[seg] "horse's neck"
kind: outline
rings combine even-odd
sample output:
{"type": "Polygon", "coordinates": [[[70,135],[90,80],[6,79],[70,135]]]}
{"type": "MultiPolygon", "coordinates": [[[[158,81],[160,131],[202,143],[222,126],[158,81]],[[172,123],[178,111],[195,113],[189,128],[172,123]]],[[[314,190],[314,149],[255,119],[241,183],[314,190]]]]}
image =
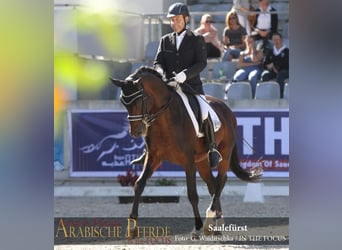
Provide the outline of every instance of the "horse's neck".
{"type": "Polygon", "coordinates": [[[188,124],[192,125],[190,121],[188,123],[186,119],[190,119],[183,105],[183,102],[180,97],[176,92],[171,91],[169,92],[171,100],[170,104],[166,110],[157,118],[151,126],[147,128],[145,140],[150,142],[152,144],[157,144],[156,141],[157,141],[163,145],[168,146],[173,144],[176,138],[181,138],[192,132],[188,124]]]}
{"type": "Polygon", "coordinates": [[[169,100],[171,96],[171,93],[162,81],[158,82],[158,80],[154,80],[150,86],[148,91],[152,96],[154,100],[154,105],[158,108],[159,108],[165,105],[169,100]]]}

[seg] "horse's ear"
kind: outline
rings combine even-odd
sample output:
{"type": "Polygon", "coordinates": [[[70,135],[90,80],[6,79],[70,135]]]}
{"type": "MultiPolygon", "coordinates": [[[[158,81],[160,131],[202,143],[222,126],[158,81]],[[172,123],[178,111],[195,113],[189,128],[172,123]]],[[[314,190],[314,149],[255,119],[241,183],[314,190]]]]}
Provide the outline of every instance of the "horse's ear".
{"type": "Polygon", "coordinates": [[[123,87],[123,86],[125,82],[125,81],[113,78],[111,78],[109,79],[113,82],[112,83],[119,87],[123,87]]]}

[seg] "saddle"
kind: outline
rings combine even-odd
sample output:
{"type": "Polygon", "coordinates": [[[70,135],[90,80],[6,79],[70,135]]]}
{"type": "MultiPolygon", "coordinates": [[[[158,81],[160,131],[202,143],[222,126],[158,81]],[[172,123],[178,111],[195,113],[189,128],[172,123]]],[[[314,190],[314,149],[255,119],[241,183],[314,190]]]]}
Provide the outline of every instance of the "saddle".
{"type": "MultiPolygon", "coordinates": [[[[200,128],[202,128],[202,124],[203,124],[201,112],[200,107],[200,105],[195,95],[191,94],[192,93],[183,92],[186,96],[188,100],[191,110],[193,113],[200,128]]],[[[201,130],[203,129],[199,129],[201,130]]]]}
{"type": "MultiPolygon", "coordinates": [[[[204,134],[202,132],[202,116],[199,101],[204,102],[201,98],[203,97],[197,96],[196,96],[192,94],[183,92],[181,88],[178,85],[174,88],[176,92],[181,98],[183,102],[192,121],[197,137],[204,137],[204,134]]],[[[216,132],[220,129],[221,125],[221,122],[213,108],[210,106],[208,102],[205,102],[205,105],[208,105],[209,109],[209,114],[212,120],[214,127],[214,132],[216,132]]]]}

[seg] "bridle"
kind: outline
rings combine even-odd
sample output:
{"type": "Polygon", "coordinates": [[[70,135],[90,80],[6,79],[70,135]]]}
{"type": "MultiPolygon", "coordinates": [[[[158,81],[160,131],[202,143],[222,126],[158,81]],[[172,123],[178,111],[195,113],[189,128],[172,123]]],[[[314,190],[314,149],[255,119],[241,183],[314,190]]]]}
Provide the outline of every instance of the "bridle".
{"type": "MultiPolygon", "coordinates": [[[[128,115],[127,118],[129,122],[137,121],[141,121],[146,124],[147,127],[152,125],[152,124],[158,116],[160,114],[168,108],[173,98],[171,94],[168,100],[156,113],[150,114],[148,112],[147,103],[147,99],[151,97],[145,93],[142,84],[137,84],[138,86],[138,91],[128,95],[125,95],[121,89],[121,91],[120,100],[122,104],[126,106],[126,107],[131,105],[135,102],[140,99],[142,99],[142,107],[141,114],[139,115],[128,115]]],[[[137,80],[138,81],[141,79],[137,80]]]]}

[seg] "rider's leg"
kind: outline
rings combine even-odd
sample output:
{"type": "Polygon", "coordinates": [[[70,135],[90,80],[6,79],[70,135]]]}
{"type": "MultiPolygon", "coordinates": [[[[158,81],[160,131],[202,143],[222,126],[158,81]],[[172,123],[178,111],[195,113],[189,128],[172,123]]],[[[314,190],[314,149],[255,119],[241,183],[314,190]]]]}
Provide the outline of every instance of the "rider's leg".
{"type": "Polygon", "coordinates": [[[217,151],[217,146],[215,141],[214,128],[212,120],[209,114],[209,112],[206,101],[204,94],[196,98],[199,100],[201,110],[203,123],[202,132],[204,133],[204,137],[206,144],[209,149],[209,161],[211,168],[217,167],[219,163],[222,159],[222,157],[218,150],[217,151]]]}
{"type": "Polygon", "coordinates": [[[209,147],[209,153],[208,151],[209,156],[209,160],[211,168],[217,167],[219,163],[222,159],[222,157],[218,150],[217,151],[217,146],[215,140],[213,123],[212,122],[210,115],[209,114],[208,118],[203,121],[203,131],[205,135],[205,139],[208,149],[209,147]]]}

